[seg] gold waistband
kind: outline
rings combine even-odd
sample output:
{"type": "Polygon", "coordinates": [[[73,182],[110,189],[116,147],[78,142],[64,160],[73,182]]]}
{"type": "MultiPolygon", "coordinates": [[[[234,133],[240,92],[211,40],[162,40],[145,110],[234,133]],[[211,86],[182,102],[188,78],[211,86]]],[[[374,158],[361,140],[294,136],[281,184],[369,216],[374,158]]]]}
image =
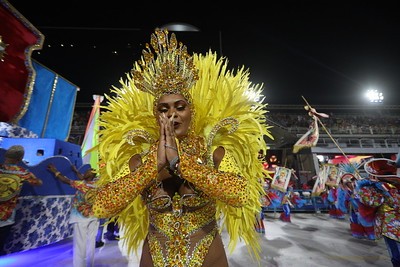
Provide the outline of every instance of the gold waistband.
{"type": "Polygon", "coordinates": [[[179,234],[180,235],[188,236],[192,234],[201,229],[215,220],[216,207],[214,203],[209,203],[209,204],[199,209],[194,210],[189,212],[182,210],[173,210],[165,212],[160,212],[156,210],[149,210],[150,216],[150,231],[156,231],[170,238],[175,235],[179,234]]]}

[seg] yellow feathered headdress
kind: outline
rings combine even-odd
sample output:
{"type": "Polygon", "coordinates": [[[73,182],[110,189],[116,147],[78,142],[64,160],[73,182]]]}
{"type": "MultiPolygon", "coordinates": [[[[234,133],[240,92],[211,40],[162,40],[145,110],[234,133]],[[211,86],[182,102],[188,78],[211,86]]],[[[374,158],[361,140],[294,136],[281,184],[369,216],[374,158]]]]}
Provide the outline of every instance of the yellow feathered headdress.
{"type": "MultiPolygon", "coordinates": [[[[193,75],[188,81],[197,80],[191,87],[185,87],[192,98],[195,112],[192,126],[195,134],[204,137],[207,143],[208,154],[211,158],[214,149],[219,146],[223,146],[235,159],[242,176],[249,181],[250,189],[250,200],[247,206],[242,208],[229,207],[218,202],[218,218],[230,236],[229,248],[232,252],[238,241],[243,240],[248,246],[250,252],[259,258],[260,247],[255,229],[256,218],[261,208],[260,198],[263,191],[261,180],[264,176],[265,172],[258,157],[259,150],[267,151],[265,138],[273,139],[269,131],[269,127],[266,123],[266,104],[262,104],[262,85],[253,85],[249,80],[249,72],[242,67],[236,71],[228,70],[228,63],[226,59],[217,57],[216,53],[210,51],[206,55],[194,54],[190,57],[193,61],[193,65],[186,65],[184,71],[191,70],[193,75]]],[[[105,95],[108,105],[102,107],[103,112],[100,116],[100,141],[97,147],[102,162],[106,166],[100,170],[100,185],[118,178],[119,169],[135,154],[145,154],[151,145],[159,136],[157,121],[153,114],[154,104],[157,94],[153,94],[139,88],[148,75],[144,66],[145,61],[142,56],[142,64],[135,63],[133,71],[121,79],[119,88],[114,86],[111,90],[114,96],[105,95]]],[[[124,239],[129,251],[136,250],[147,234],[148,224],[148,215],[141,198],[137,197],[129,206],[118,215],[118,221],[124,230],[124,239]]],[[[176,41],[173,36],[172,50],[178,48],[176,41]]],[[[187,54],[186,49],[179,46],[179,49],[187,54]]],[[[163,36],[167,37],[167,32],[163,32],[163,36]]],[[[157,66],[162,63],[153,63],[157,66]]]]}

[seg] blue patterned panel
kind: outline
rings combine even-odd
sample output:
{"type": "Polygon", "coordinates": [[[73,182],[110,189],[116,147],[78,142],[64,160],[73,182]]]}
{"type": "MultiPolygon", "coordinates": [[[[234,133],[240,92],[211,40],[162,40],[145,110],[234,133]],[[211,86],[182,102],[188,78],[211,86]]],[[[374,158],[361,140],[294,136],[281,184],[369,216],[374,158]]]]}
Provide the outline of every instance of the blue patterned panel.
{"type": "Polygon", "coordinates": [[[20,197],[16,209],[16,214],[15,223],[11,229],[11,233],[8,240],[6,241],[5,248],[8,253],[18,252],[36,248],[54,243],[62,240],[71,236],[73,229],[69,222],[70,209],[73,195],[66,195],[64,196],[30,196],[20,197]]]}
{"type": "Polygon", "coordinates": [[[0,137],[15,138],[38,138],[38,135],[27,129],[22,127],[4,122],[0,122],[0,137]]]}

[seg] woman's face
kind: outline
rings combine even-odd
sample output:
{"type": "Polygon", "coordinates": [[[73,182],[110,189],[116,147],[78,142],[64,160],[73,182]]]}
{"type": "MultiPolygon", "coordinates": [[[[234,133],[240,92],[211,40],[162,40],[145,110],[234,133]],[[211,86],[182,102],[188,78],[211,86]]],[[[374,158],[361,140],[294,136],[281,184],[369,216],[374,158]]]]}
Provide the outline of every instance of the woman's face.
{"type": "Polygon", "coordinates": [[[191,120],[191,112],[190,107],[188,103],[182,95],[176,94],[170,94],[161,96],[158,102],[157,107],[157,114],[158,116],[164,113],[169,119],[174,114],[173,120],[174,122],[174,126],[175,134],[177,138],[182,137],[187,135],[189,128],[191,120]]]}

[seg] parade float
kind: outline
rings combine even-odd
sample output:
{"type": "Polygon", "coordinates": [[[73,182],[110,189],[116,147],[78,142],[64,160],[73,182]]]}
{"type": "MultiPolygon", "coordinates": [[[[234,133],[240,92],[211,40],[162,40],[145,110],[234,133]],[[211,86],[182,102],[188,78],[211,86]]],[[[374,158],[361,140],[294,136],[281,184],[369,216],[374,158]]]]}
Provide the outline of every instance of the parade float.
{"type": "Polygon", "coordinates": [[[12,253],[36,248],[60,241],[72,235],[72,228],[69,222],[69,214],[72,197],[75,192],[70,186],[59,183],[47,169],[48,163],[53,163],[63,174],[71,179],[78,179],[72,169],[73,164],[81,173],[91,166],[83,163],[82,151],[81,146],[67,141],[70,132],[78,87],[52,70],[32,59],[32,53],[36,50],[41,50],[44,44],[45,36],[21,14],[5,0],[0,0],[0,133],[0,162],[4,161],[5,150],[14,145],[22,145],[25,150],[25,156],[21,165],[32,172],[43,181],[43,186],[33,187],[28,184],[23,184],[19,196],[16,212],[15,223],[12,228],[12,236],[6,241],[5,248],[8,253],[12,253]]]}

